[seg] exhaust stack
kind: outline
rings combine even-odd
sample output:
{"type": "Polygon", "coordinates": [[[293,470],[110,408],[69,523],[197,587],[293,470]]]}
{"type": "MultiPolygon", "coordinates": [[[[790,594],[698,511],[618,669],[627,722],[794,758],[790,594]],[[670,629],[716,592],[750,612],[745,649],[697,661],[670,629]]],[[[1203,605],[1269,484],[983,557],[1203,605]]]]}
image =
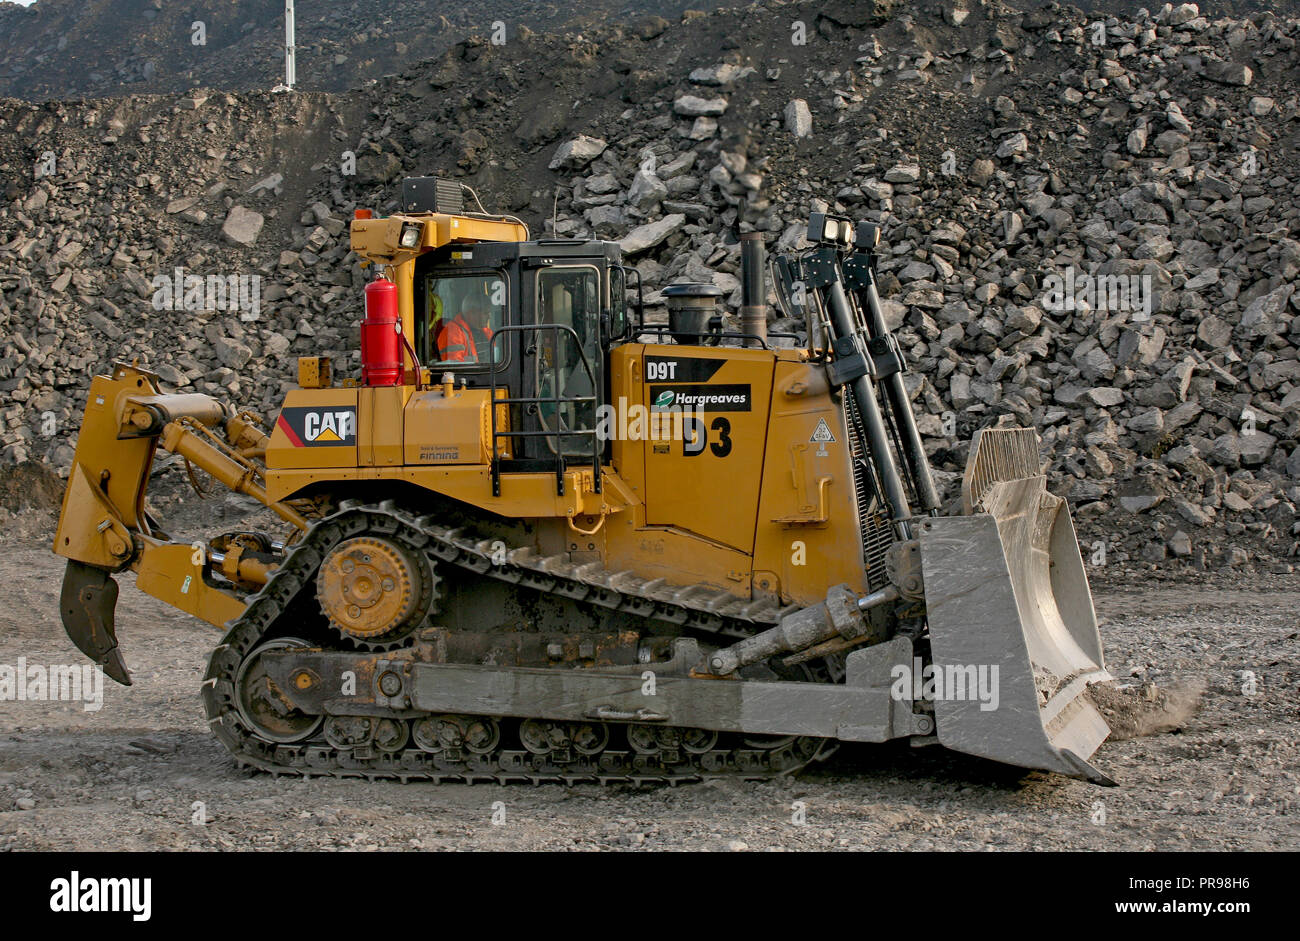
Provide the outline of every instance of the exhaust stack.
{"type": "Polygon", "coordinates": [[[740,238],[742,251],[741,257],[742,271],[742,302],[740,316],[743,333],[767,341],[767,316],[766,289],[764,273],[765,263],[765,248],[761,232],[743,233],[740,238]]]}

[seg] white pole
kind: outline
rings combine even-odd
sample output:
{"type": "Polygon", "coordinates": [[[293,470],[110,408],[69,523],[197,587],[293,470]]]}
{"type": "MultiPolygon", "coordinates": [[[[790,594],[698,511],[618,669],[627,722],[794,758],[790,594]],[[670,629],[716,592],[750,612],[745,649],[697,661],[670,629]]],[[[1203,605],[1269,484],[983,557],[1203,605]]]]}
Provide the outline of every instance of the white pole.
{"type": "Polygon", "coordinates": [[[286,74],[285,83],[289,91],[293,91],[296,82],[294,1],[295,0],[286,0],[285,6],[286,54],[286,74]]]}

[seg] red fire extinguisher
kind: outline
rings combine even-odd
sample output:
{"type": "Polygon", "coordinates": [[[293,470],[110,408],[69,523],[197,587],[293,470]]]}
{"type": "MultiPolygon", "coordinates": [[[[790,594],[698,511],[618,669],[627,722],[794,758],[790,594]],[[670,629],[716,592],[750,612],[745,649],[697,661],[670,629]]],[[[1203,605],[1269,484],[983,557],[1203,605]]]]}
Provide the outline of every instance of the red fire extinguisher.
{"type": "Polygon", "coordinates": [[[368,386],[390,386],[400,384],[402,375],[402,326],[398,308],[397,288],[393,282],[382,278],[365,285],[365,303],[366,315],[361,327],[362,383],[368,386]]]}

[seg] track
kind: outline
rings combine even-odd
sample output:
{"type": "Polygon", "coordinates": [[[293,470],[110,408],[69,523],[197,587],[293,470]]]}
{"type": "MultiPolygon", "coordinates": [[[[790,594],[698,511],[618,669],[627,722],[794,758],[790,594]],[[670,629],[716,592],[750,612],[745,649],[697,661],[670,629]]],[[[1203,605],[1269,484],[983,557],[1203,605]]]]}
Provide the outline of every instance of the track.
{"type": "MultiPolygon", "coordinates": [[[[766,739],[628,722],[567,723],[465,716],[404,715],[378,718],[327,719],[323,724],[301,715],[275,720],[302,727],[301,740],[271,741],[252,716],[250,695],[241,699],[241,669],[264,644],[295,636],[302,626],[291,621],[293,605],[308,601],[320,563],[336,544],[364,533],[389,538],[425,555],[431,564],[449,565],[512,584],[607,608],[639,619],[652,618],[719,635],[743,637],[780,617],[780,609],[768,602],[748,602],[721,591],[696,588],[681,589],[593,566],[578,566],[522,548],[503,553],[499,541],[470,539],[463,531],[438,526],[431,518],[404,515],[391,500],[374,506],[349,501],[308,531],[212,652],[202,693],[211,729],[241,764],[276,774],[376,778],[446,782],[678,783],[724,777],[759,779],[793,773],[827,751],[825,740],[802,737],[766,739]]],[[[275,690],[257,700],[275,707],[275,690]]]]}

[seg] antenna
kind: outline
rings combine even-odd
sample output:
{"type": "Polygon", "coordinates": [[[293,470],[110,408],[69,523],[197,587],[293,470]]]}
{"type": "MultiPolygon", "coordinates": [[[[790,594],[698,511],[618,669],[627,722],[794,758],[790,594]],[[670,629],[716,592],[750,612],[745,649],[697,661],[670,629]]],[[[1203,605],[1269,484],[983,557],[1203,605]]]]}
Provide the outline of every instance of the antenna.
{"type": "Polygon", "coordinates": [[[288,91],[292,91],[296,84],[295,35],[295,23],[294,0],[285,0],[285,32],[286,36],[285,43],[285,86],[288,91]]]}
{"type": "Polygon", "coordinates": [[[557,227],[558,225],[558,186],[553,193],[553,211],[551,237],[558,237],[557,227]]]}

